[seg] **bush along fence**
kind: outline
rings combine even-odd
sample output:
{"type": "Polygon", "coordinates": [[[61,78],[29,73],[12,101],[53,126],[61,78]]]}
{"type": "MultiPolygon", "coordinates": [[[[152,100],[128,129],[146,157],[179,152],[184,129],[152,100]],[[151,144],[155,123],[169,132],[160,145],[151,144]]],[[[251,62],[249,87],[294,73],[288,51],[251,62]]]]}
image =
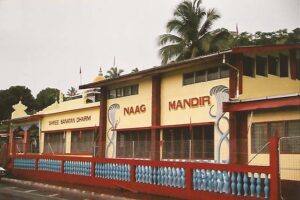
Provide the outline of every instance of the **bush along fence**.
{"type": "Polygon", "coordinates": [[[46,180],[57,181],[115,188],[122,188],[127,190],[187,199],[206,199],[210,198],[217,199],[279,199],[279,184],[278,149],[278,140],[275,136],[270,143],[270,166],[258,166],[227,164],[196,163],[186,162],[174,162],[139,160],[117,159],[94,158],[63,156],[27,155],[18,155],[12,159],[13,165],[12,171],[13,175],[34,180],[46,180]]]}

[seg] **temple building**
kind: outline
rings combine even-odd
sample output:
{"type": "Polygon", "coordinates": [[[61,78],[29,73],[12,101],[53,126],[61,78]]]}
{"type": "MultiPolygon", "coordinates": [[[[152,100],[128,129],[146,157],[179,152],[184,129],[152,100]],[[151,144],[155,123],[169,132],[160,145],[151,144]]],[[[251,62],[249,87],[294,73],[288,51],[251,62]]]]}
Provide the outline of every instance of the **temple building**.
{"type": "MultiPolygon", "coordinates": [[[[278,45],[239,47],[183,61],[151,68],[112,79],[104,79],[101,73],[92,83],[81,85],[79,89],[85,89],[83,96],[65,101],[63,96],[52,105],[33,115],[28,115],[24,112],[25,107],[20,103],[14,107],[15,111],[12,115],[12,119],[8,121],[10,125],[10,154],[33,154],[70,155],[120,159],[155,160],[177,162],[197,162],[264,165],[269,162],[267,145],[270,137],[277,133],[279,137],[285,137],[281,141],[282,160],[293,160],[300,161],[300,84],[300,44],[294,44],[290,45],[278,45]]],[[[285,171],[281,174],[288,179],[300,180],[300,171],[285,171]]]]}

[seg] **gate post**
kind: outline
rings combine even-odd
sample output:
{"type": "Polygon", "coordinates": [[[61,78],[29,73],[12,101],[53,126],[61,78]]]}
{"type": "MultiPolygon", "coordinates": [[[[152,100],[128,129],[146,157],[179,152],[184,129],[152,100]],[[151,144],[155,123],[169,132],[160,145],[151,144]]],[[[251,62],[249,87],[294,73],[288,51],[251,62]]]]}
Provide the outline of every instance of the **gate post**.
{"type": "Polygon", "coordinates": [[[270,199],[272,200],[276,200],[280,199],[280,186],[279,161],[279,150],[278,146],[279,142],[279,139],[277,134],[274,134],[277,136],[272,136],[270,140],[269,154],[270,158],[270,172],[271,176],[270,185],[270,199]]]}

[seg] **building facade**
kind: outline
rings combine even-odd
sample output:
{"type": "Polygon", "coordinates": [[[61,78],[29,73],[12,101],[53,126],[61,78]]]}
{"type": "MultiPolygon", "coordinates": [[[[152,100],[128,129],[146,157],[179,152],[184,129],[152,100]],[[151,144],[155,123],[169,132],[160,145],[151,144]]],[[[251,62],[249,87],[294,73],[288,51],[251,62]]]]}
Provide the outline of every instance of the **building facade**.
{"type": "MultiPolygon", "coordinates": [[[[29,116],[23,113],[13,116],[11,122],[10,153],[35,153],[57,155],[71,155],[94,156],[103,158],[157,160],[180,162],[198,162],[244,164],[263,165],[269,162],[267,144],[271,136],[277,133],[281,137],[287,137],[282,143],[282,159],[288,161],[295,160],[291,165],[300,161],[299,137],[300,133],[300,44],[292,45],[277,45],[254,47],[240,47],[221,52],[184,61],[165,65],[122,76],[115,79],[98,78],[95,82],[80,86],[81,89],[96,88],[100,91],[100,102],[94,101],[87,103],[86,97],[54,104],[35,115],[29,116]],[[34,138],[39,144],[38,151],[31,147],[34,142],[34,138]]],[[[288,179],[300,180],[300,172],[285,171],[282,176],[288,179]]]]}

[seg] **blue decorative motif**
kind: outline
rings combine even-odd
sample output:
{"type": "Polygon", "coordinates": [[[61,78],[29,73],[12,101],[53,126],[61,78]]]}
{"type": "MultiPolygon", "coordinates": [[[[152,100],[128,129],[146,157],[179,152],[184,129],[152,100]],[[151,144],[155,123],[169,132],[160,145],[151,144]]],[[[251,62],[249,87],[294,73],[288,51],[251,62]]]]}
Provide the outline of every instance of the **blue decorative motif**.
{"type": "Polygon", "coordinates": [[[243,180],[244,185],[243,183],[244,195],[244,196],[248,196],[248,175],[245,171],[244,175],[243,180]]]}
{"type": "Polygon", "coordinates": [[[17,169],[33,170],[35,169],[35,159],[20,158],[16,158],[15,160],[14,158],[14,168],[17,169]]]}
{"type": "MultiPolygon", "coordinates": [[[[110,179],[122,181],[130,181],[130,166],[127,164],[108,163],[96,163],[95,166],[95,177],[100,178],[106,179],[110,179]]],[[[135,176],[137,183],[141,177],[137,176],[135,176]]],[[[136,172],[141,169],[137,168],[136,167],[136,172]]]]}
{"type": "Polygon", "coordinates": [[[264,190],[265,198],[268,199],[269,197],[269,181],[268,174],[265,174],[264,186],[264,190]]]}
{"type": "Polygon", "coordinates": [[[85,176],[91,176],[91,162],[83,161],[65,161],[64,166],[64,172],[65,174],[69,174],[85,176]]]}
{"type": "Polygon", "coordinates": [[[185,175],[185,171],[183,168],[167,167],[156,167],[141,165],[137,165],[136,167],[135,174],[136,182],[139,183],[150,184],[163,186],[168,187],[170,187],[185,188],[185,184],[186,180],[185,175]]]}
{"type": "Polygon", "coordinates": [[[61,165],[62,161],[61,160],[45,159],[39,159],[38,162],[38,170],[40,171],[57,172],[57,173],[61,172],[61,165]]]}

